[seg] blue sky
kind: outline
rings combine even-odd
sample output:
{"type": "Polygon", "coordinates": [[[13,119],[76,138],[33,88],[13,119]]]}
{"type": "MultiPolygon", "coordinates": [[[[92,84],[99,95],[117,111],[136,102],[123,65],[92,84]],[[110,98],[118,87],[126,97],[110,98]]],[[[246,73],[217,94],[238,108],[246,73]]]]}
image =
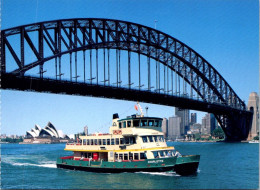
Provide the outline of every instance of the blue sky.
{"type": "MultiPolygon", "coordinates": [[[[158,20],[157,25],[157,29],[171,35],[191,47],[201,55],[218,70],[221,75],[225,78],[242,100],[248,101],[249,93],[254,91],[259,92],[259,4],[257,0],[154,0],[74,0],[1,0],[2,16],[2,29],[36,22],[68,18],[88,18],[92,17],[101,18],[108,18],[128,21],[154,27],[154,20],[158,20]]],[[[1,90],[1,107],[2,111],[1,128],[1,133],[10,134],[25,134],[25,130],[30,130],[36,123],[43,127],[50,121],[58,128],[69,134],[82,131],[84,126],[88,125],[91,132],[99,131],[106,132],[111,122],[112,114],[118,112],[121,117],[135,113],[134,106],[135,102],[97,98],[73,96],[1,90]]],[[[141,103],[143,107],[149,106],[149,116],[168,117],[174,115],[174,110],[172,107],[141,103]]],[[[204,114],[199,113],[199,121],[204,114]]]]}

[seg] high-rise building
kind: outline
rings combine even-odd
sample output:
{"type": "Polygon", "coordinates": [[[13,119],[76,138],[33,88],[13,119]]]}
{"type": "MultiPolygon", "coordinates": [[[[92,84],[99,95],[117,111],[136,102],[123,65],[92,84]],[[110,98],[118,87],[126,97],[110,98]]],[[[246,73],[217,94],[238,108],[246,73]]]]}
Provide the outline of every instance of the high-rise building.
{"type": "Polygon", "coordinates": [[[85,135],[88,135],[88,126],[86,126],[85,125],[84,130],[85,135]]]}
{"type": "Polygon", "coordinates": [[[214,115],[215,114],[209,113],[207,114],[202,118],[201,133],[204,134],[211,134],[214,129],[216,128],[217,124],[216,119],[214,115]]]}
{"type": "Polygon", "coordinates": [[[175,107],[175,115],[179,117],[181,117],[180,132],[182,136],[186,134],[189,129],[189,110],[185,109],[180,109],[182,108],[175,107]]]}
{"type": "Polygon", "coordinates": [[[168,119],[167,118],[163,118],[162,125],[162,132],[164,133],[164,137],[167,138],[168,136],[168,119]]]}
{"type": "Polygon", "coordinates": [[[175,140],[181,138],[182,134],[181,136],[181,130],[180,132],[181,126],[181,117],[175,116],[171,117],[169,117],[168,124],[168,130],[167,135],[168,133],[168,139],[173,140],[175,140]]]}
{"type": "Polygon", "coordinates": [[[190,124],[192,125],[196,123],[197,123],[197,113],[191,113],[191,117],[190,124]]]}
{"type": "Polygon", "coordinates": [[[247,106],[248,110],[252,110],[254,114],[253,113],[253,118],[252,125],[251,129],[249,133],[248,140],[252,140],[255,136],[259,135],[259,97],[256,92],[252,92],[251,94],[250,92],[248,104],[247,106]]]}

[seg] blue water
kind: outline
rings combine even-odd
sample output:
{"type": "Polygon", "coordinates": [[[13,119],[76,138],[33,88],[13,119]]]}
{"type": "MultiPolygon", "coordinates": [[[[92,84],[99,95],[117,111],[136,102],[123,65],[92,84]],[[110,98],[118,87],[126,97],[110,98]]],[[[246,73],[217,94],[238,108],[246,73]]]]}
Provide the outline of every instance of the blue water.
{"type": "Polygon", "coordinates": [[[194,176],[190,176],[186,177],[180,176],[173,172],[153,173],[132,173],[110,174],[103,174],[79,171],[74,171],[56,168],[55,161],[57,157],[71,154],[72,153],[63,151],[65,144],[35,145],[1,144],[1,188],[6,189],[94,189],[173,189],[259,189],[259,144],[237,143],[182,143],[170,142],[169,145],[173,146],[183,154],[201,154],[201,159],[198,174],[194,176]]]}

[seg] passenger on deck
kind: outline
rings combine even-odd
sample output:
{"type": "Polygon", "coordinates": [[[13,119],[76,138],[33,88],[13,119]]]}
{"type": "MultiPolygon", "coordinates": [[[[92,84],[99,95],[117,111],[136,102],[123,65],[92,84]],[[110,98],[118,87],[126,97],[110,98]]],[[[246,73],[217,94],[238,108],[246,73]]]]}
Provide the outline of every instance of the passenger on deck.
{"type": "Polygon", "coordinates": [[[89,161],[92,161],[92,157],[90,155],[89,157],[89,161]]]}
{"type": "Polygon", "coordinates": [[[118,161],[118,162],[122,162],[122,157],[120,157],[118,161]]]}
{"type": "Polygon", "coordinates": [[[81,160],[83,160],[84,159],[83,154],[80,159],[81,160]]]}
{"type": "Polygon", "coordinates": [[[171,157],[171,151],[168,151],[167,156],[167,157],[171,157]]]}
{"type": "Polygon", "coordinates": [[[177,151],[176,150],[175,156],[178,157],[182,157],[182,155],[177,151]]]}

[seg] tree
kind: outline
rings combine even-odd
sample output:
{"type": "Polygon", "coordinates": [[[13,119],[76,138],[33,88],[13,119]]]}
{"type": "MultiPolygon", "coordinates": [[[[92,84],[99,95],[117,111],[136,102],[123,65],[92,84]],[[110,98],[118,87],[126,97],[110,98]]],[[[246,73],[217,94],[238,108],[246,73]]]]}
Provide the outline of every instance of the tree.
{"type": "Polygon", "coordinates": [[[255,140],[259,140],[259,136],[256,136],[252,139],[255,140]]]}
{"type": "Polygon", "coordinates": [[[222,128],[217,128],[213,130],[212,135],[213,136],[218,139],[224,139],[225,137],[224,130],[223,132],[222,128]]]}

